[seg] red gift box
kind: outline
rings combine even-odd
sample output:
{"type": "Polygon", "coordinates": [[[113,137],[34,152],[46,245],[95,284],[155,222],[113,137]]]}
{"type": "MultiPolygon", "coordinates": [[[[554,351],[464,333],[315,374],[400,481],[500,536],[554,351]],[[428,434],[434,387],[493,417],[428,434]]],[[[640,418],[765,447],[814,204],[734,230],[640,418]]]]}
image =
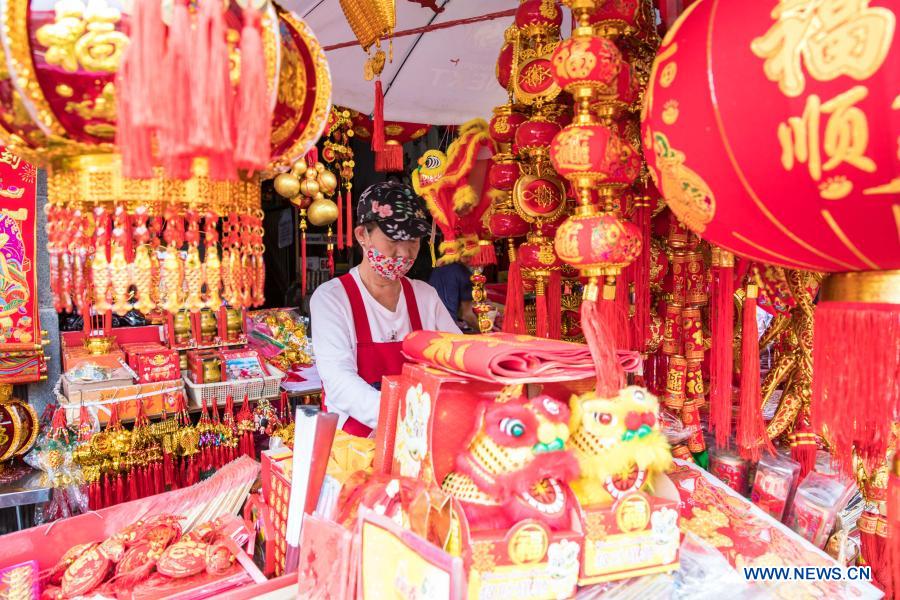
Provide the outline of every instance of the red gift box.
{"type": "Polygon", "coordinates": [[[179,353],[175,350],[160,347],[142,351],[136,354],[134,359],[135,363],[133,367],[138,376],[138,382],[143,383],[150,383],[175,380],[180,377],[180,368],[179,353]]]}

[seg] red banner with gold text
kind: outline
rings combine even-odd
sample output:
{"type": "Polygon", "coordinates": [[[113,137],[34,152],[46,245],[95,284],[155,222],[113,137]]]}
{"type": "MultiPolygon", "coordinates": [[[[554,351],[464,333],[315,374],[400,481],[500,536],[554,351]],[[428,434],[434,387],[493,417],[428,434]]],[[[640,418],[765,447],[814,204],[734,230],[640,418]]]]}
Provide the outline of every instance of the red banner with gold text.
{"type": "Polygon", "coordinates": [[[46,370],[42,344],[37,293],[36,244],[36,168],[0,146],[0,383],[26,383],[38,381],[46,370]]]}

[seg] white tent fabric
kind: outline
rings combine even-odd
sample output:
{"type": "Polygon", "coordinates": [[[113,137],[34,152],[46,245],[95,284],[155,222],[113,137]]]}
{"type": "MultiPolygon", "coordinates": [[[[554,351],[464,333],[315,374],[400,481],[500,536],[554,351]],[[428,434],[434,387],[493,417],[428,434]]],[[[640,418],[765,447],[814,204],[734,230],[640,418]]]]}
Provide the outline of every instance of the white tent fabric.
{"type": "MultiPolygon", "coordinates": [[[[382,76],[385,99],[385,119],[441,125],[457,125],[476,117],[489,118],[492,107],[505,102],[508,96],[495,79],[495,65],[503,40],[503,32],[513,21],[513,16],[398,37],[393,40],[393,62],[386,64],[382,76]]],[[[358,44],[327,51],[333,86],[333,103],[371,114],[374,98],[374,84],[363,77],[363,67],[367,56],[358,44]]],[[[519,0],[437,0],[436,4],[445,10],[437,14],[431,9],[409,0],[396,0],[396,32],[517,8],[519,0]]],[[[339,0],[283,0],[283,6],[305,20],[324,48],[356,40],[341,10],[339,0]]],[[[382,47],[388,52],[387,42],[382,47]]]]}

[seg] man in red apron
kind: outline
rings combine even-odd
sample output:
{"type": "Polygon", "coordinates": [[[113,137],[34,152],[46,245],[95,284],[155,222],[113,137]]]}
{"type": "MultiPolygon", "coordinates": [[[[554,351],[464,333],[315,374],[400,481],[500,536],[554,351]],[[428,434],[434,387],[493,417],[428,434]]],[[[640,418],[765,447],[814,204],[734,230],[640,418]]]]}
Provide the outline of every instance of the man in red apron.
{"type": "Polygon", "coordinates": [[[422,238],[431,233],[423,203],[409,186],[392,182],[372,185],[361,194],[357,208],[358,225],[355,229],[355,236],[363,251],[363,262],[347,274],[319,286],[310,300],[312,339],[318,372],[323,381],[326,409],[340,415],[342,428],[353,435],[369,436],[377,422],[380,403],[380,384],[383,376],[400,374],[404,361],[401,350],[403,338],[412,331],[421,329],[458,332],[458,328],[433,288],[426,283],[404,277],[416,259],[422,238]]]}

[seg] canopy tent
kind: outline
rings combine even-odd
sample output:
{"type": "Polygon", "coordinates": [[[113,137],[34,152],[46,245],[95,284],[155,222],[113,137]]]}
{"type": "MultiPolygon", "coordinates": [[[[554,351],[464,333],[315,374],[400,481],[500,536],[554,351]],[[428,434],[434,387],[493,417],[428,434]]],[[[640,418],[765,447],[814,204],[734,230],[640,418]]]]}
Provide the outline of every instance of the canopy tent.
{"type": "MultiPolygon", "coordinates": [[[[503,31],[512,23],[518,0],[433,0],[440,12],[413,0],[397,0],[395,35],[393,39],[393,61],[386,64],[382,76],[385,101],[385,119],[439,125],[456,125],[477,117],[487,117],[492,107],[505,102],[508,96],[495,79],[495,63],[503,42],[503,31]]],[[[285,0],[283,4],[307,22],[326,51],[333,82],[333,103],[371,114],[374,102],[374,85],[364,79],[363,71],[366,58],[342,12],[339,0],[285,0]]],[[[563,22],[563,31],[567,30],[569,23],[563,22]]],[[[386,41],[382,47],[388,52],[386,41]]]]}

